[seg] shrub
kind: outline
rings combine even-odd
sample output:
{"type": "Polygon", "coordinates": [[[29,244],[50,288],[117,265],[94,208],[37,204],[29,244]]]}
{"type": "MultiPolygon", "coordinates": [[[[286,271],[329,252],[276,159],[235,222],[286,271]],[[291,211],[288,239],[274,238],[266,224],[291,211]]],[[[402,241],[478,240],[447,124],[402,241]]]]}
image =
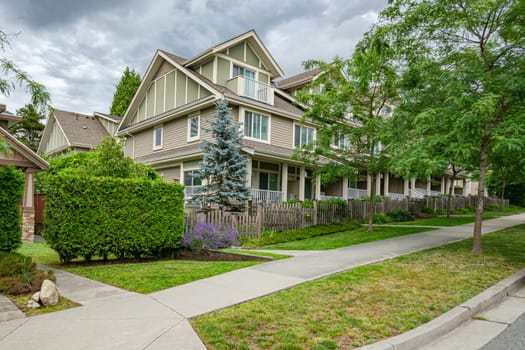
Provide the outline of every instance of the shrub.
{"type": "Polygon", "coordinates": [[[435,211],[435,214],[438,215],[445,215],[446,213],[447,212],[443,209],[439,209],[435,211]]]}
{"type": "Polygon", "coordinates": [[[401,222],[414,221],[415,219],[415,215],[406,210],[401,209],[397,209],[389,212],[387,214],[392,220],[394,222],[401,222]]]}
{"type": "Polygon", "coordinates": [[[432,216],[434,216],[436,212],[435,210],[431,208],[426,207],[421,210],[421,213],[428,214],[432,216]]]}
{"type": "Polygon", "coordinates": [[[374,214],[373,219],[373,223],[376,224],[383,224],[392,222],[392,220],[389,216],[382,214],[374,214]]]}
{"type": "Polygon", "coordinates": [[[333,224],[312,226],[301,229],[278,232],[272,231],[267,231],[262,234],[260,238],[248,240],[242,245],[245,247],[258,247],[273,244],[299,240],[334,233],[353,230],[361,226],[358,221],[349,221],[344,223],[337,223],[333,224]]]}
{"type": "Polygon", "coordinates": [[[423,219],[428,219],[433,217],[433,215],[431,214],[426,213],[422,212],[416,214],[416,218],[423,219]]]}
{"type": "Polygon", "coordinates": [[[14,250],[21,245],[21,233],[20,222],[21,222],[19,206],[21,204],[24,190],[24,176],[20,170],[10,166],[0,166],[0,251],[9,252],[14,250]]]}
{"type": "Polygon", "coordinates": [[[51,271],[43,271],[37,268],[35,263],[30,258],[14,252],[8,253],[4,252],[0,252],[0,293],[8,293],[14,295],[34,292],[39,290],[44,279],[49,279],[55,281],[55,278],[51,271]]]}
{"type": "Polygon", "coordinates": [[[181,185],[160,180],[129,179],[102,177],[89,177],[74,173],[61,173],[50,178],[46,206],[46,221],[43,235],[49,244],[59,255],[62,262],[68,262],[78,257],[82,257],[88,261],[95,256],[107,258],[108,255],[113,254],[120,258],[135,257],[158,257],[181,246],[184,223],[183,214],[183,189],[181,185]]]}
{"type": "Polygon", "coordinates": [[[238,243],[238,233],[234,226],[222,227],[215,224],[211,224],[203,222],[197,222],[191,232],[184,235],[183,242],[184,246],[191,248],[198,248],[213,249],[226,248],[238,243]]]}
{"type": "MultiPolygon", "coordinates": [[[[373,201],[377,203],[381,202],[382,201],[382,197],[379,195],[375,195],[373,201]]],[[[360,197],[360,200],[363,201],[368,201],[370,200],[370,196],[368,195],[367,195],[360,197]]]]}

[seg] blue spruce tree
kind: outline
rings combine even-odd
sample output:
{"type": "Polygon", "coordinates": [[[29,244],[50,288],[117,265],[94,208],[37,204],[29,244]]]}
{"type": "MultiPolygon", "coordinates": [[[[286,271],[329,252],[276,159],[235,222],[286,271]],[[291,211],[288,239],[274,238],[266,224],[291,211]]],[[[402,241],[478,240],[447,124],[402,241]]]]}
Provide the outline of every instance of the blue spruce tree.
{"type": "Polygon", "coordinates": [[[211,129],[207,130],[212,134],[213,141],[203,141],[201,148],[204,153],[203,161],[200,165],[199,176],[202,180],[207,180],[201,193],[194,197],[196,202],[205,205],[217,204],[219,208],[231,211],[240,211],[244,210],[246,200],[249,199],[250,191],[246,185],[247,167],[247,158],[241,155],[241,146],[242,134],[238,125],[233,124],[233,119],[230,109],[226,100],[222,99],[216,103],[217,115],[215,119],[210,123],[211,129]]]}

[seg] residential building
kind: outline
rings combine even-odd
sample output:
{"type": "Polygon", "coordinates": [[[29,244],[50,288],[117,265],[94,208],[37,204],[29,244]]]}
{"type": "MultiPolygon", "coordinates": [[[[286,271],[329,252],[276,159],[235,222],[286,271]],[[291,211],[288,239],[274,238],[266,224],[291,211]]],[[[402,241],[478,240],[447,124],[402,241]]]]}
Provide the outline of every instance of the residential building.
{"type": "Polygon", "coordinates": [[[104,137],[114,135],[120,121],[119,117],[97,112],[90,116],[78,113],[55,109],[50,115],[48,119],[37,151],[48,156],[57,156],[70,153],[83,152],[90,152],[94,146],[102,143],[104,137]]]}

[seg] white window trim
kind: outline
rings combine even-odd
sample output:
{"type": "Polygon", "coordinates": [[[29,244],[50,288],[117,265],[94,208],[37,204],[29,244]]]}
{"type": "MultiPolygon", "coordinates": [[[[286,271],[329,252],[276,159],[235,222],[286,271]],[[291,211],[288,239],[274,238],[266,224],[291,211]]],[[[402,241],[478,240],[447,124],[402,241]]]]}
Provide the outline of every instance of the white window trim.
{"type": "Polygon", "coordinates": [[[161,125],[153,128],[153,150],[158,150],[163,148],[163,125],[161,125]],[[156,132],[159,128],[161,130],[160,137],[160,145],[156,145],[156,132]]]}
{"type": "Polygon", "coordinates": [[[258,142],[260,142],[270,144],[271,142],[271,131],[272,119],[271,115],[269,115],[256,111],[250,109],[250,110],[245,109],[241,107],[239,111],[239,115],[242,115],[242,125],[241,129],[243,137],[243,139],[252,140],[258,142]],[[254,113],[268,118],[268,140],[261,139],[244,135],[244,128],[246,124],[246,112],[254,113]]]}
{"type": "MultiPolygon", "coordinates": [[[[292,148],[297,148],[299,147],[295,145],[295,142],[296,126],[309,128],[312,129],[313,129],[313,137],[312,139],[313,143],[316,139],[317,133],[317,131],[315,127],[302,124],[294,122],[293,125],[293,131],[292,144],[292,148]]],[[[301,147],[303,146],[298,146],[301,147]]]]}
{"type": "Polygon", "coordinates": [[[200,115],[191,115],[193,116],[189,116],[187,120],[187,140],[188,142],[195,141],[200,139],[201,119],[200,115]],[[198,125],[197,136],[191,136],[191,120],[195,118],[198,118],[198,125]]]}

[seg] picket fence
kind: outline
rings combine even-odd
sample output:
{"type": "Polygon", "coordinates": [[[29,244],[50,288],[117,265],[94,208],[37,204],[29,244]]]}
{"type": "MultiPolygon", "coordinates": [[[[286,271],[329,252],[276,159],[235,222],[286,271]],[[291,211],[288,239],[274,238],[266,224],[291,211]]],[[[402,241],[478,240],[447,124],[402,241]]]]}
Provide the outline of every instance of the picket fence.
{"type": "MultiPolygon", "coordinates": [[[[247,212],[243,213],[231,213],[219,210],[202,210],[198,207],[188,206],[185,211],[185,229],[188,234],[197,222],[201,221],[226,227],[235,226],[240,237],[253,238],[260,237],[262,231],[281,231],[302,228],[319,224],[327,224],[352,220],[362,221],[368,217],[369,202],[354,199],[343,203],[333,203],[321,201],[314,201],[312,208],[303,208],[301,203],[288,204],[286,203],[249,205],[247,212]]],[[[431,208],[435,210],[446,210],[447,204],[447,197],[427,197],[419,199],[410,199],[396,200],[385,198],[380,202],[374,203],[374,214],[385,214],[393,210],[400,209],[407,210],[412,213],[416,214],[421,212],[423,208],[431,208]]],[[[451,204],[451,210],[476,206],[477,196],[459,197],[452,197],[451,204]]],[[[484,202],[485,208],[491,206],[508,206],[508,201],[496,198],[485,197],[484,202]]]]}

